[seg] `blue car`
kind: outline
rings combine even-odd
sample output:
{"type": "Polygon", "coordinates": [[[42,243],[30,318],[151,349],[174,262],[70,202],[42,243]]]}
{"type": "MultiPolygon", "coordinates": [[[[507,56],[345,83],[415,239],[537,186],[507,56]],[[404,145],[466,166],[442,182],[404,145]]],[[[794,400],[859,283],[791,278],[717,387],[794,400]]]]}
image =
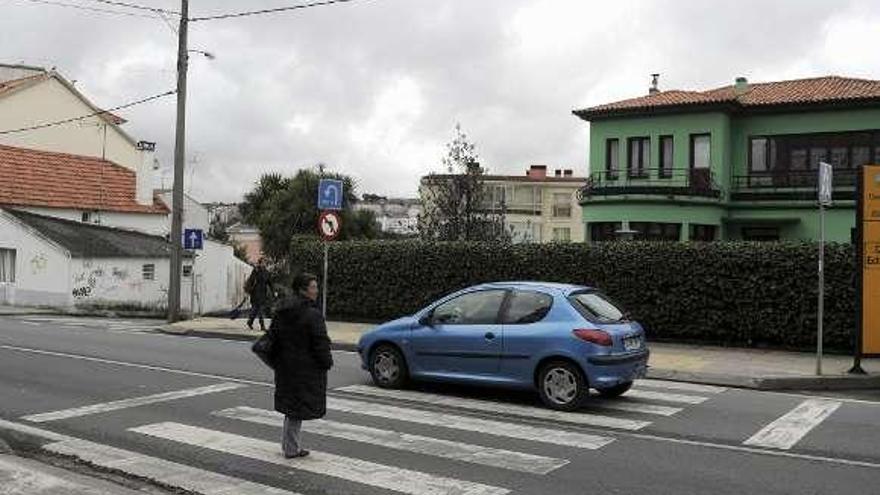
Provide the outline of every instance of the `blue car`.
{"type": "Polygon", "coordinates": [[[643,328],[600,292],[590,287],[538,282],[506,282],[479,285],[456,292],[437,301],[413,315],[383,324],[361,336],[358,347],[363,367],[371,373],[374,383],[381,388],[401,388],[410,380],[437,381],[537,390],[544,404],[556,410],[575,410],[588,397],[590,387],[607,397],[616,397],[626,392],[637,378],[644,376],[649,355],[643,328]]]}

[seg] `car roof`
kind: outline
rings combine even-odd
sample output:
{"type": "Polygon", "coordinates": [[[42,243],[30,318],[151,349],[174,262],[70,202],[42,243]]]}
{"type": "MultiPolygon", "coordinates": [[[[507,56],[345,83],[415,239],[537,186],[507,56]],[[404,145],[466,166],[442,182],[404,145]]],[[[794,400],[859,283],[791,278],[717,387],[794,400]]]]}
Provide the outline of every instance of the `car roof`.
{"type": "Polygon", "coordinates": [[[483,288],[527,289],[533,289],[549,291],[558,291],[567,294],[579,290],[587,290],[592,288],[585,286],[550,282],[532,281],[508,281],[506,282],[495,282],[482,284],[472,287],[472,289],[483,288]]]}

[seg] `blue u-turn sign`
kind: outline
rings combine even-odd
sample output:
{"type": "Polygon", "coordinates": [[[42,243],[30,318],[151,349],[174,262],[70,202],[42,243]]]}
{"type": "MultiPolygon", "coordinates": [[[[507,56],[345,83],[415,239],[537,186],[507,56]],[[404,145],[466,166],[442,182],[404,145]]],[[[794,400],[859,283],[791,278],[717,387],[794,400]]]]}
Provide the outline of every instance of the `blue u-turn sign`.
{"type": "Polygon", "coordinates": [[[343,201],[343,182],[340,180],[326,179],[321,179],[319,183],[318,194],[318,210],[341,210],[343,201]]]}

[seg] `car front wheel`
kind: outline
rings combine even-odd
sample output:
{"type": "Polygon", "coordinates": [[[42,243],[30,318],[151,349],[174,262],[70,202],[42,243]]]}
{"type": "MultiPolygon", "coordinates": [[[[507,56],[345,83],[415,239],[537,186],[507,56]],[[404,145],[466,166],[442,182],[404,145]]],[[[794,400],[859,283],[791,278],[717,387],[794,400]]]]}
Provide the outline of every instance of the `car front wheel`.
{"type": "Polygon", "coordinates": [[[563,411],[573,411],[580,407],[588,395],[588,387],[586,379],[579,367],[570,362],[564,361],[553,361],[543,366],[539,374],[538,385],[540,398],[547,407],[563,411]]]}
{"type": "Polygon", "coordinates": [[[369,368],[374,384],[382,388],[392,388],[390,389],[402,388],[408,382],[408,372],[404,358],[400,351],[395,346],[384,344],[376,348],[371,355],[369,368]]]}

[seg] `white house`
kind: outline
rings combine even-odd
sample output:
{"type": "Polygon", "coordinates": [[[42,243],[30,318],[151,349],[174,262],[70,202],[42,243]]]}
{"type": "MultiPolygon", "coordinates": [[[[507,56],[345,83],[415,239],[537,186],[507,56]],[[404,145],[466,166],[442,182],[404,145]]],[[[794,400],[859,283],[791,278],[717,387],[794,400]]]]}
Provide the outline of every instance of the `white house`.
{"type": "Polygon", "coordinates": [[[418,234],[418,218],[422,210],[420,200],[416,199],[393,199],[380,198],[373,200],[364,200],[355,204],[355,210],[367,210],[373,212],[382,232],[392,233],[402,235],[413,235],[418,234]]]}
{"type": "Polygon", "coordinates": [[[132,171],[136,180],[135,202],[145,206],[152,206],[153,157],[149,146],[140,145],[119,126],[127,121],[111,113],[104,113],[81,119],[76,118],[101,112],[99,108],[91,102],[70,82],[54,71],[36,67],[0,64],[0,131],[15,130],[73,119],[78,119],[65,123],[26,131],[0,134],[0,144],[21,148],[49,151],[104,159],[132,171]]]}

